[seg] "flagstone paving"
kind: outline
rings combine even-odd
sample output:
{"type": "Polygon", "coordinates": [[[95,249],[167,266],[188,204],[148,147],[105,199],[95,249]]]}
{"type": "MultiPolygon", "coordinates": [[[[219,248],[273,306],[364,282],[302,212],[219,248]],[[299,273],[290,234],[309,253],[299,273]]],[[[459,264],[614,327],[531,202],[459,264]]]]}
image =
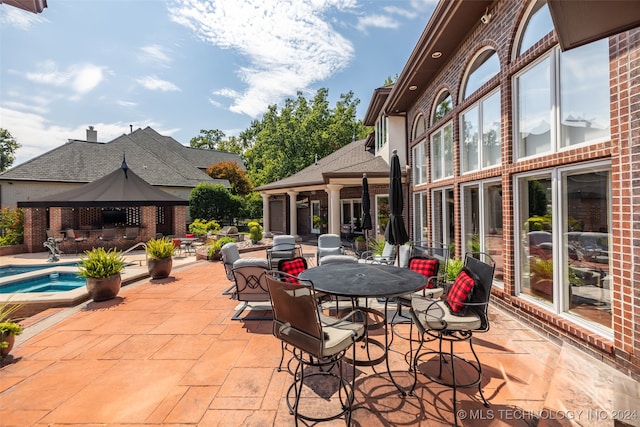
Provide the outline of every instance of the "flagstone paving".
{"type": "MultiPolygon", "coordinates": [[[[292,376],[284,369],[278,372],[281,350],[279,341],[271,335],[271,321],[232,321],[238,302],[222,292],[230,286],[221,263],[204,261],[174,269],[169,279],[142,281],[123,287],[117,299],[99,303],[87,302],[70,309],[52,309],[31,319],[24,335],[0,368],[0,426],[294,426],[285,398],[292,376]]],[[[506,313],[492,307],[490,332],[474,336],[474,345],[483,364],[483,391],[491,406],[484,408],[476,389],[463,389],[458,395],[458,409],[461,426],[587,426],[640,425],[637,411],[640,406],[638,383],[605,364],[571,346],[554,344],[506,313]],[[615,423],[615,415],[628,419],[615,423]]],[[[420,377],[414,396],[401,396],[391,382],[383,364],[372,368],[358,367],[353,426],[444,426],[453,422],[451,390],[420,377]]],[[[396,337],[389,355],[392,373],[403,386],[410,386],[412,379],[405,360],[409,342],[396,337]]],[[[337,398],[321,387],[305,390],[304,408],[314,410],[337,398]]],[[[341,419],[317,425],[345,425],[341,419]]],[[[408,325],[398,325],[399,331],[408,335],[408,325]]],[[[462,354],[470,355],[468,346],[461,344],[462,354]]]]}

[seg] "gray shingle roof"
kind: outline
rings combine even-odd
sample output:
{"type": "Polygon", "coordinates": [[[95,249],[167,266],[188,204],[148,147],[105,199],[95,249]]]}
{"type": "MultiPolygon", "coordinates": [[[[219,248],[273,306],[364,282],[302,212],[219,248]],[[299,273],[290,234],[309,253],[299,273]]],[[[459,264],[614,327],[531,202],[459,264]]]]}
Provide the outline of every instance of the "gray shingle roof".
{"type": "Polygon", "coordinates": [[[313,164],[291,176],[256,188],[257,191],[261,191],[292,187],[297,187],[324,184],[328,181],[328,176],[348,176],[361,177],[364,172],[371,176],[376,175],[388,176],[389,172],[389,166],[387,162],[380,157],[373,154],[365,149],[366,140],[357,140],[341,148],[329,155],[319,160],[317,164],[313,164]]]}
{"type": "Polygon", "coordinates": [[[12,180],[87,183],[103,177],[120,167],[124,156],[128,165],[142,178],[149,183],[156,186],[179,187],[195,187],[199,182],[220,183],[226,184],[227,180],[214,180],[204,173],[205,168],[221,161],[236,161],[244,171],[244,166],[241,157],[237,154],[205,149],[196,149],[184,146],[173,138],[161,135],[151,128],[147,127],[119,137],[107,143],[100,143],[72,140],[52,150],[0,174],[0,179],[12,180]]]}

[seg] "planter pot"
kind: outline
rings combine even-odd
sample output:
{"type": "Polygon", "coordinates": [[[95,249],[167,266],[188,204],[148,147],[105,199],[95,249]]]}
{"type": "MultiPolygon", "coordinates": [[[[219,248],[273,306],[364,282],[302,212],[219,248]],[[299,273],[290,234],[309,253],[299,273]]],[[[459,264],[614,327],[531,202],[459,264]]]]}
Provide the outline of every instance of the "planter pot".
{"type": "Polygon", "coordinates": [[[11,334],[2,333],[4,334],[0,334],[0,340],[1,342],[5,342],[7,343],[7,347],[3,348],[0,349],[0,354],[2,358],[3,358],[9,355],[14,345],[15,341],[15,334],[11,333],[11,334]]]}
{"type": "Polygon", "coordinates": [[[121,285],[121,274],[118,273],[106,278],[86,278],[86,286],[90,296],[95,302],[104,301],[115,298],[119,292],[121,285]]]}
{"type": "Polygon", "coordinates": [[[355,249],[358,251],[365,251],[367,246],[367,245],[366,241],[360,241],[356,240],[355,243],[355,249]]]}
{"type": "Polygon", "coordinates": [[[161,259],[148,259],[148,270],[150,275],[152,279],[160,279],[168,277],[171,272],[172,268],[172,258],[165,258],[161,259]]]}
{"type": "Polygon", "coordinates": [[[216,251],[210,256],[210,260],[214,261],[218,261],[222,259],[222,256],[220,251],[216,251]]]}

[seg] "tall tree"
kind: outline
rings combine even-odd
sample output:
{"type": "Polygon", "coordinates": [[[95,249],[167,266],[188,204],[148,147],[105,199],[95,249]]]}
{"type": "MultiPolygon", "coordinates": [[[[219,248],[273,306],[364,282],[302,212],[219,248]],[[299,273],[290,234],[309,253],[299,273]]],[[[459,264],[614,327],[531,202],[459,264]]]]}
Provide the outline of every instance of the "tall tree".
{"type": "Polygon", "coordinates": [[[356,108],[360,101],[352,93],[342,94],[332,110],[327,100],[328,89],[320,88],[310,103],[299,91],[296,99],[287,99],[279,111],[277,105],[271,105],[260,121],[254,121],[249,128],[239,135],[244,147],[248,147],[244,153],[250,180],[257,186],[287,177],[312,164],[316,157],[322,158],[358,138],[365,137],[369,131],[361,122],[355,119],[356,108]]]}
{"type": "Polygon", "coordinates": [[[195,148],[204,148],[214,150],[218,149],[219,145],[221,144],[222,140],[225,136],[224,132],[218,129],[213,129],[209,130],[201,129],[199,135],[195,137],[190,140],[190,147],[195,148]]]}
{"type": "Polygon", "coordinates": [[[8,130],[0,128],[0,172],[3,172],[9,168],[13,163],[15,159],[15,153],[17,149],[21,146],[8,130]]]}

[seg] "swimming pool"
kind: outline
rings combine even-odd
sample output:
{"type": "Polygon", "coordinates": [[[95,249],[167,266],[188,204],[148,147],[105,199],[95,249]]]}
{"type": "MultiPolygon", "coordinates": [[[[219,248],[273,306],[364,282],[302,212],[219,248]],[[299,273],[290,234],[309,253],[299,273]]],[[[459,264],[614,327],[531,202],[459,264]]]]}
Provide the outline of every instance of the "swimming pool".
{"type": "Polygon", "coordinates": [[[86,279],[78,276],[73,273],[68,273],[60,272],[41,275],[15,281],[8,282],[0,285],[0,294],[7,293],[23,293],[46,292],[64,292],[85,286],[86,279]]]}
{"type": "Polygon", "coordinates": [[[19,274],[35,271],[43,269],[56,267],[61,266],[73,266],[77,265],[77,262],[70,262],[68,263],[45,264],[35,265],[9,265],[0,267],[0,277],[7,277],[19,274]]]}

